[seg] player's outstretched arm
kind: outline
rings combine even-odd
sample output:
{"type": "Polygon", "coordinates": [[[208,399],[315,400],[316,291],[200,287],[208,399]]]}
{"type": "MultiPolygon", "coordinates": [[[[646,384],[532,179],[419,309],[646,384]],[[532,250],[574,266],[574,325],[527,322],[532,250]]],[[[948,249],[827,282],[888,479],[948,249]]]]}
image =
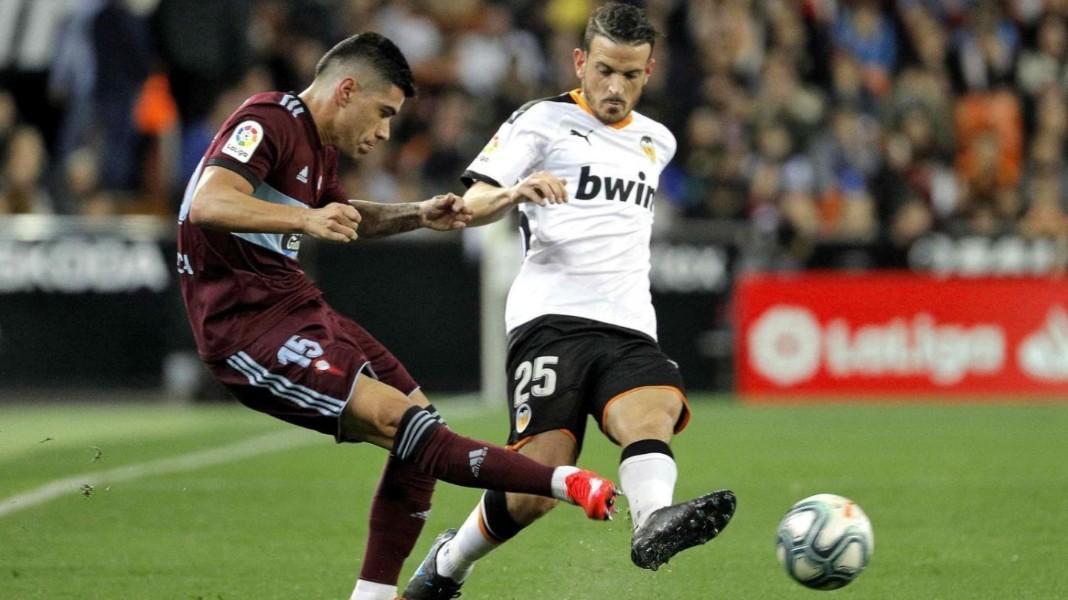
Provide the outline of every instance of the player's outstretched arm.
{"type": "Polygon", "coordinates": [[[361,216],[355,208],[341,204],[331,204],[319,209],[281,205],[260,200],[252,196],[253,189],[248,181],[236,173],[222,167],[210,166],[205,171],[194,193],[189,212],[189,222],[198,226],[234,232],[281,233],[303,233],[319,239],[340,242],[349,242],[356,239],[361,216]]]}
{"type": "Polygon", "coordinates": [[[472,214],[462,198],[451,193],[438,196],[419,202],[388,204],[359,200],[349,200],[349,204],[358,209],[363,217],[360,232],[366,237],[379,237],[397,234],[420,228],[426,228],[442,231],[462,229],[470,222],[472,214]]]}
{"type": "Polygon", "coordinates": [[[513,206],[523,202],[532,202],[541,206],[564,203],[568,201],[565,182],[547,171],[539,171],[530,175],[515,185],[503,188],[479,181],[472,185],[464,195],[464,199],[474,215],[471,221],[472,226],[484,225],[500,219],[513,206]]]}

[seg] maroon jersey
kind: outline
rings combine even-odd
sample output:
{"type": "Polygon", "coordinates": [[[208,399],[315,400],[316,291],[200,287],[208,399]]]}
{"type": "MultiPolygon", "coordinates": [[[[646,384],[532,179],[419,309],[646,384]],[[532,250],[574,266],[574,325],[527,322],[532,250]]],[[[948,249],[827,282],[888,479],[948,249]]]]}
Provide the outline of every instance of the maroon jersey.
{"type": "Polygon", "coordinates": [[[179,217],[178,262],[182,294],[200,354],[206,360],[217,360],[248,344],[300,305],[319,298],[321,294],[296,261],[302,236],[298,234],[228,232],[206,229],[189,223],[187,218],[194,191],[205,168],[212,166],[230,169],[251,183],[254,197],[267,202],[316,208],[347,199],[336,177],[337,149],[323,144],[309,110],[296,94],[272,92],[253,95],[224,123],[188,183],[179,217]]]}

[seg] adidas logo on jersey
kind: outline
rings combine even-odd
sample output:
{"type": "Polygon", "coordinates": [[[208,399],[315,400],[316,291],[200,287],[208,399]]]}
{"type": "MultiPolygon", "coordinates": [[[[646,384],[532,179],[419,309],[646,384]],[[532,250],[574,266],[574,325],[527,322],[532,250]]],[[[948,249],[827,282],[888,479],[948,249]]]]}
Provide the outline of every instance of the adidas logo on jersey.
{"type": "Polygon", "coordinates": [[[609,201],[630,202],[651,210],[653,198],[657,189],[644,183],[646,177],[644,172],[638,172],[639,181],[600,176],[592,173],[589,165],[581,168],[575,199],[580,200],[587,200],[594,199],[603,194],[604,199],[609,201]]]}
{"type": "Polygon", "coordinates": [[[289,111],[294,118],[305,112],[300,99],[290,94],[285,94],[278,102],[289,111]]]}
{"type": "Polygon", "coordinates": [[[469,452],[469,461],[471,470],[476,479],[479,475],[481,466],[483,463],[488,453],[488,449],[484,447],[480,449],[469,452]]]}
{"type": "Polygon", "coordinates": [[[309,166],[304,166],[298,173],[296,177],[297,180],[302,183],[308,183],[309,171],[309,166]]]}

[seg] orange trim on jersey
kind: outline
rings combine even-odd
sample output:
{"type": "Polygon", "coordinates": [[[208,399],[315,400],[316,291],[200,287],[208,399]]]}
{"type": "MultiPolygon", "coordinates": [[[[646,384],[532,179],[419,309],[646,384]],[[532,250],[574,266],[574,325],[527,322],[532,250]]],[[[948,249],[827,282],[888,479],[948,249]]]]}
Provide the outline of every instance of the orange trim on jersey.
{"type": "MultiPolygon", "coordinates": [[[[538,434],[533,434],[517,441],[516,443],[505,446],[506,449],[511,451],[518,452],[523,447],[533,440],[538,434]]],[[[577,446],[578,442],[576,435],[570,430],[563,428],[555,429],[555,431],[560,431],[572,439],[577,446]]],[[[554,430],[546,430],[549,431],[554,431],[554,430]]]]}
{"type": "Polygon", "coordinates": [[[679,388],[672,386],[644,386],[633,388],[616,395],[606,403],[601,415],[600,426],[604,432],[604,424],[609,407],[616,401],[621,398],[634,392],[645,390],[661,390],[670,391],[677,395],[683,404],[683,410],[674,428],[674,434],[681,433],[689,424],[691,413],[687,398],[683,392],[679,388]]]}
{"type": "MultiPolygon", "coordinates": [[[[574,100],[576,104],[586,112],[596,118],[600,119],[589,106],[584,97],[580,89],[576,89],[569,92],[570,97],[574,100]]],[[[633,120],[633,115],[632,112],[626,115],[623,119],[615,123],[605,124],[615,129],[621,129],[630,124],[633,120]]]]}

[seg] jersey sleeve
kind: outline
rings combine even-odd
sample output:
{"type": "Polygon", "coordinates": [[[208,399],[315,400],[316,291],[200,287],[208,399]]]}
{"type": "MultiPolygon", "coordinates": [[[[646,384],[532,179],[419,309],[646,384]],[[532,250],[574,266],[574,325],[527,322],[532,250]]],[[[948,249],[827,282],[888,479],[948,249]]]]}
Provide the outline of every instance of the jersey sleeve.
{"type": "Polygon", "coordinates": [[[673,133],[668,128],[664,127],[666,138],[668,145],[664,163],[665,167],[671,162],[675,155],[677,150],[677,141],[673,133]]]}
{"type": "Polygon", "coordinates": [[[206,155],[205,166],[220,166],[235,172],[245,178],[253,187],[257,187],[268,175],[287,160],[298,137],[300,124],[283,106],[252,105],[241,108],[228,122],[228,126],[218,132],[206,155]]]}
{"type": "Polygon", "coordinates": [[[552,130],[553,125],[548,122],[543,110],[536,104],[527,110],[521,109],[516,111],[498,130],[494,136],[462,175],[461,179],[468,188],[478,180],[499,187],[506,187],[512,185],[531,172],[542,162],[548,142],[546,132],[552,130]]]}

